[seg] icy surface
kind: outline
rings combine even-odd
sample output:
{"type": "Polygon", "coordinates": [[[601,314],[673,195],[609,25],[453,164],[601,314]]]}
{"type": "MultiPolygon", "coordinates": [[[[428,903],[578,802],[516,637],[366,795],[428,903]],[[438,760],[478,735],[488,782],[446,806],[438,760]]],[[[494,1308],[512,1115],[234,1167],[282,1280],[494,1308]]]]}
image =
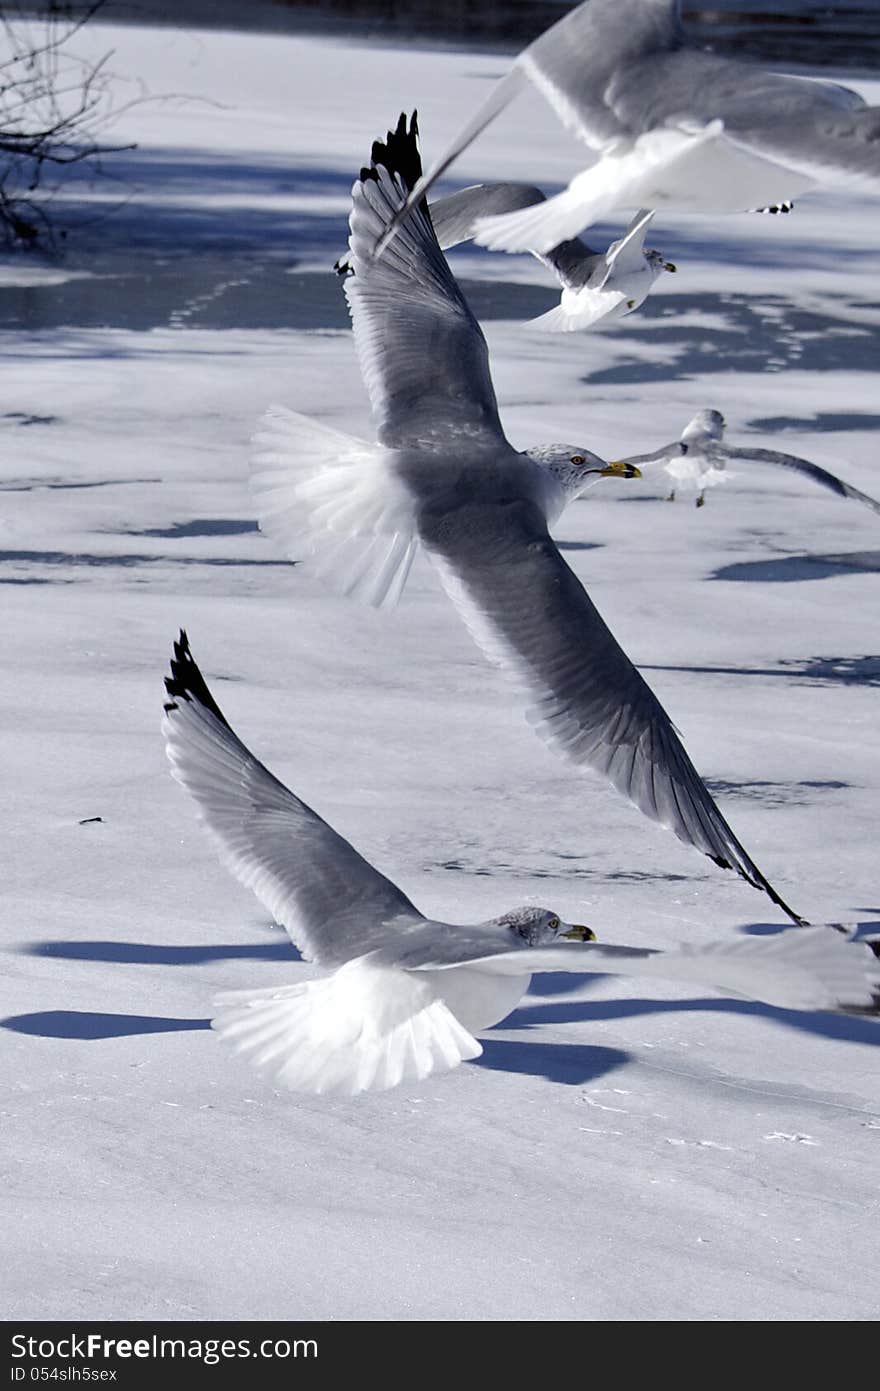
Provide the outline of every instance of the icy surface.
{"type": "MultiPolygon", "coordinates": [[[[206,1030],[218,990],[293,981],[308,971],[253,897],[226,876],[166,766],[158,732],[164,668],[180,624],[231,722],[255,751],[427,911],[467,921],[531,901],[593,926],[604,940],[654,945],[781,928],[785,920],[760,896],[648,823],[599,782],[572,772],[533,737],[501,677],[485,664],[426,566],[418,565],[396,615],[367,614],[319,591],[256,532],[246,486],[248,439],[264,406],[275,400],[363,434],[369,416],[331,263],[343,244],[350,177],[399,109],[418,103],[427,154],[442,147],[506,61],[494,56],[312,40],[93,28],[80,42],[115,49],[113,68],[170,97],[131,109],[116,134],[141,146],[120,159],[120,190],[76,185],[79,213],[127,198],[115,217],[81,227],[64,262],[11,257],[0,269],[3,455],[0,560],[6,651],[0,682],[3,777],[3,1307],[6,1318],[867,1319],[877,1315],[878,1028],[873,1022],[803,1015],[631,981],[538,977],[518,1012],[486,1037],[484,1058],[432,1083],[345,1103],[277,1093],[206,1030]]],[[[880,536],[876,516],[790,477],[744,464],[702,509],[662,502],[666,480],[604,481],[560,525],[569,560],[666,705],[744,843],[785,898],[811,919],[880,923],[877,865],[880,536]]],[[[454,260],[486,324],[503,418],[514,444],[566,439],[612,458],[656,447],[706,405],[724,411],[732,444],[753,441],[810,458],[878,496],[878,203],[815,193],[786,218],[658,219],[652,241],[680,265],[639,312],[605,335],[534,339],[514,321],[550,306],[557,293],[534,261],[463,251],[454,260]]],[[[558,187],[583,155],[531,97],[511,108],[455,168],[457,183],[514,175],[558,187]]]]}

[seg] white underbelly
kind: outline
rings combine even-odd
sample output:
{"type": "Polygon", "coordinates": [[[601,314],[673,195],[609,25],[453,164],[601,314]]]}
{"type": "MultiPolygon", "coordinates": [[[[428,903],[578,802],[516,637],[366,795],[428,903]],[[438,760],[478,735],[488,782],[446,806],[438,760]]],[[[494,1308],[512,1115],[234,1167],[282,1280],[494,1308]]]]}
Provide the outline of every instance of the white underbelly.
{"type": "Polygon", "coordinates": [[[419,972],[419,975],[429,979],[432,986],[461,1024],[472,1033],[480,1032],[501,1021],[514,1010],[530,984],[531,975],[502,975],[471,967],[456,967],[448,970],[419,972]]]}
{"type": "Polygon", "coordinates": [[[774,159],[744,148],[721,132],[717,137],[698,142],[667,163],[646,168],[631,194],[632,201],[647,207],[666,206],[699,212],[717,212],[728,213],[753,209],[772,204],[800,193],[814,184],[814,180],[774,159]]]}

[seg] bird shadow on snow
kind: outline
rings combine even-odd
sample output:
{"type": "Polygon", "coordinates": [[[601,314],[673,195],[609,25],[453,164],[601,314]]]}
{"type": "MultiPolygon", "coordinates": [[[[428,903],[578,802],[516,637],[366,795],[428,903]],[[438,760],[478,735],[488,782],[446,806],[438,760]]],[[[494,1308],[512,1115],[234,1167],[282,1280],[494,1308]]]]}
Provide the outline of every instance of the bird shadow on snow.
{"type": "Polygon", "coordinates": [[[880,684],[880,656],[865,654],[845,657],[824,656],[787,660],[774,667],[759,667],[653,663],[643,663],[638,666],[641,671],[672,671],[700,674],[769,677],[780,677],[799,683],[805,680],[830,683],[872,685],[880,684]]]}
{"type": "Polygon", "coordinates": [[[762,582],[778,583],[812,581],[852,574],[880,571],[880,550],[864,550],[845,553],[789,555],[778,559],[767,559],[733,563],[719,568],[710,574],[709,579],[717,581],[762,582]]]}
{"type": "MultiPolygon", "coordinates": [[[[496,1071],[534,1075],[563,1085],[576,1086],[598,1079],[629,1061],[631,1056],[625,1051],[600,1046],[592,1047],[570,1044],[523,1042],[496,1038],[491,1036],[481,1036],[483,1054],[472,1065],[496,1071]]],[[[519,1027],[508,1019],[501,1027],[519,1027]]]]}
{"type": "MultiPolygon", "coordinates": [[[[815,1011],[811,1012],[788,1009],[732,997],[710,998],[665,1000],[641,998],[593,1001],[573,1000],[521,1005],[503,1024],[507,1029],[528,1029],[546,1024],[585,1023],[640,1017],[645,1015],[695,1012],[732,1015],[766,1020],[825,1038],[880,1046],[880,1024],[874,1019],[815,1011]]],[[[541,977],[541,991],[549,994],[546,977],[541,977]]],[[[568,989],[573,988],[568,975],[568,989]]]]}
{"type": "Polygon", "coordinates": [[[21,1034],[50,1038],[92,1041],[146,1034],[210,1029],[210,1019],[190,1019],[104,1013],[86,1011],[56,1010],[29,1013],[0,1020],[0,1027],[21,1034]]]}
{"type": "Polygon", "coordinates": [[[81,941],[49,941],[33,944],[24,949],[26,955],[127,964],[162,965],[198,965],[227,960],[258,960],[300,962],[302,958],[288,939],[276,942],[255,944],[204,946],[187,946],[101,940],[81,941]]]}

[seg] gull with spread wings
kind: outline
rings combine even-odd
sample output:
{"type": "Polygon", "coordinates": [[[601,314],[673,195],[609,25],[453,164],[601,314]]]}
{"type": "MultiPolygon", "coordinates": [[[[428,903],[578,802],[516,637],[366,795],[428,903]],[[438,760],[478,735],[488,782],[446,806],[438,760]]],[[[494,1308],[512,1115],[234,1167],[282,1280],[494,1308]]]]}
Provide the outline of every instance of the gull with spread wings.
{"type": "Polygon", "coordinates": [[[791,1009],[872,1012],[880,997],[880,968],[869,951],[821,928],[664,951],[597,944],[589,927],[565,924],[555,911],[526,905],[472,926],[427,919],[397,887],[260,763],[237,737],[214,699],[181,631],[171,663],[163,727],[173,776],[191,795],[226,867],[257,895],[306,958],[333,971],[324,977],[220,996],[212,1026],[223,1039],[290,1089],[315,1093],[381,1090],[451,1069],[483,1052],[474,1035],[509,1015],[538,971],[654,976],[731,992],[791,1009]]]}
{"type": "Polygon", "coordinates": [[[867,105],[855,91],[835,83],[770,72],[754,65],[700,50],[687,43],[681,27],[679,0],[586,0],[543,33],[521,53],[470,122],[414,189],[405,208],[383,233],[376,250],[381,254],[403,217],[529,81],[545,96],[564,125],[596,152],[597,160],[573,179],[567,190],[537,206],[484,217],[477,227],[477,241],[494,249],[541,253],[618,209],[646,207],[708,213],[786,209],[791,196],[815,186],[839,184],[880,192],[880,108],[867,105]]]}
{"type": "MultiPolygon", "coordinates": [[[[568,238],[544,253],[534,254],[554,272],[562,288],[560,304],[527,324],[529,328],[554,332],[569,332],[606,327],[639,308],[646,298],[662,271],[675,272],[677,268],[655,249],[645,247],[645,237],[654,211],[640,208],[622,234],[602,252],[594,251],[579,238],[568,238]]],[[[469,187],[430,203],[429,212],[438,243],[444,251],[473,239],[481,217],[537,206],[546,201],[546,195],[535,186],[517,183],[488,183],[469,187]]],[[[349,258],[343,254],[333,266],[341,274],[352,271],[349,258]]]]}
{"type": "Polygon", "coordinates": [[[841,497],[859,502],[880,515],[880,502],[821,466],[800,457],[779,451],[747,446],[731,446],[724,443],[725,419],[718,410],[706,409],[698,412],[685,427],[679,439],[648,453],[630,456],[622,462],[642,467],[656,463],[661,464],[673,483],[673,490],[668,500],[674,500],[676,486],[685,486],[697,490],[696,506],[704,505],[706,488],[725,480],[727,461],[766,464],[785,469],[810,480],[841,497]]]}
{"type": "Polygon", "coordinates": [[[252,486],[260,525],[295,562],[312,557],[319,573],[340,591],[379,605],[399,598],[418,545],[423,546],[471,633],[488,657],[507,669],[528,698],[527,716],[546,741],[577,764],[604,776],[643,812],[715,862],[764,892],[797,924],[803,922],[773,888],[735,836],[684,749],[668,715],[615,639],[547,529],[593,476],[637,474],[632,465],[604,462],[583,446],[554,444],[517,452],[504,437],[490,374],[486,341],[442,255],[425,205],[414,206],[385,256],[377,260],[371,252],[421,174],[414,120],[408,131],[403,120],[395,132],[373,146],[372,161],[354,185],[349,256],[355,273],[345,281],[361,369],[371,400],[379,442],[366,443],[279,408],[270,412],[258,437],[252,486]]]}

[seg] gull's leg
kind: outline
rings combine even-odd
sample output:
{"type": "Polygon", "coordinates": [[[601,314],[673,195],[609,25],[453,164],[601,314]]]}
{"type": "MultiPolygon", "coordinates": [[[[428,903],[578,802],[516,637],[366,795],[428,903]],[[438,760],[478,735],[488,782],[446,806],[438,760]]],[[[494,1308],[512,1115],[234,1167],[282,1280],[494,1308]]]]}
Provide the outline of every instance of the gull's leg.
{"type": "Polygon", "coordinates": [[[668,495],[665,499],[665,501],[672,503],[676,501],[676,491],[674,487],[673,487],[668,495]]]}
{"type": "Polygon", "coordinates": [[[702,491],[698,496],[695,502],[695,507],[700,508],[705,505],[705,491],[702,491]]]}

